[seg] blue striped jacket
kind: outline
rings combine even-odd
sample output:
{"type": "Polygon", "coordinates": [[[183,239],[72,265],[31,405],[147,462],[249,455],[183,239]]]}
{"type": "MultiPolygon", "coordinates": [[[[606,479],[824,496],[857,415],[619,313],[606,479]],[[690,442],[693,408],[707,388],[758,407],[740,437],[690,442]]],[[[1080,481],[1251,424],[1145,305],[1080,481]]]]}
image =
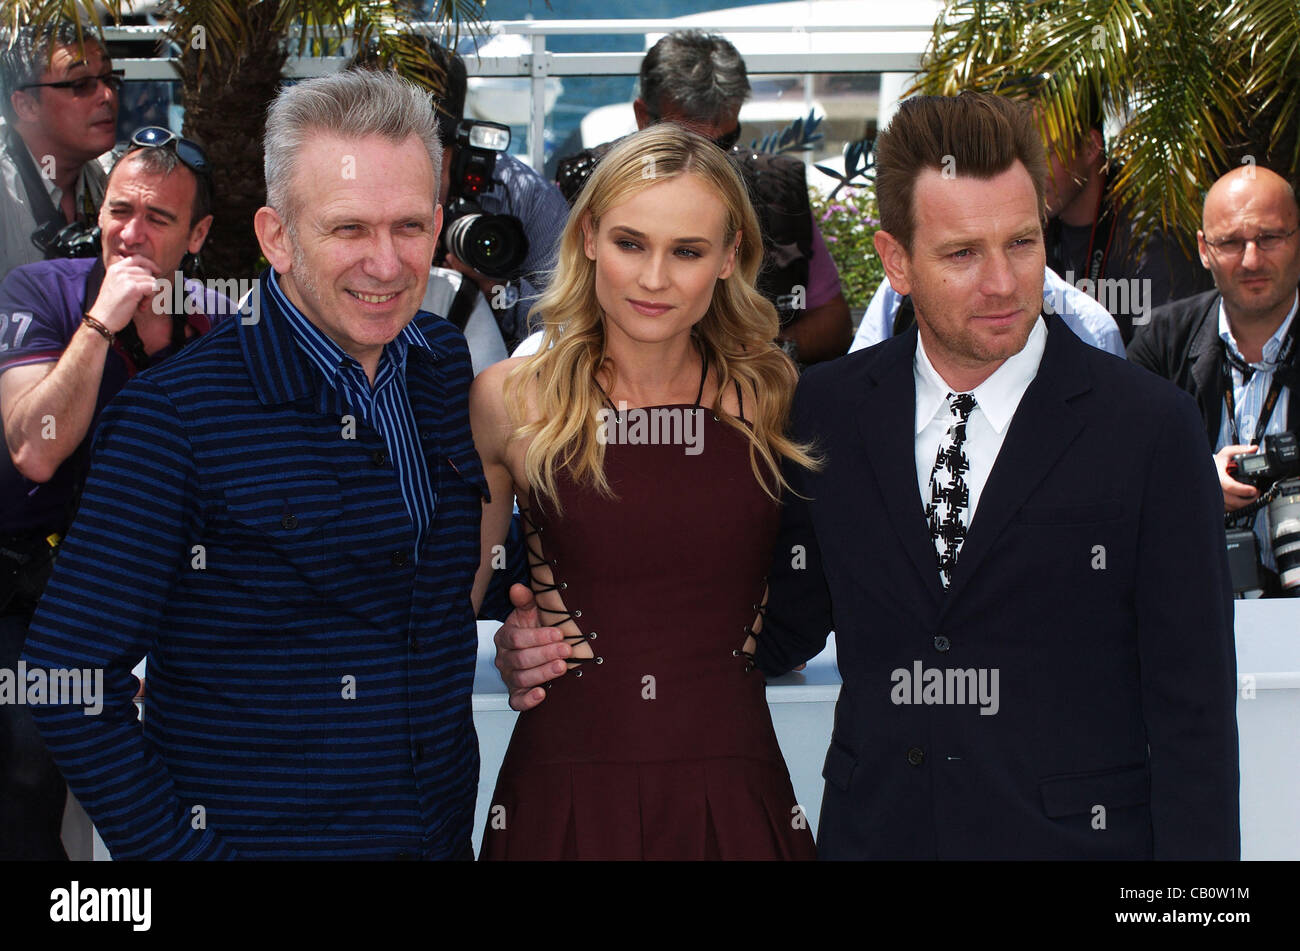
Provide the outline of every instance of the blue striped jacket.
{"type": "Polygon", "coordinates": [[[430,345],[409,350],[406,385],[438,505],[417,560],[412,526],[383,440],[322,381],[263,286],[257,323],[234,320],[128,384],[104,413],[81,507],[31,629],[24,656],[30,667],[104,670],[104,711],[92,717],[79,706],[32,707],[49,748],[115,858],[444,858],[466,849],[473,821],[479,760],[470,707],[477,634],[468,594],[478,559],[480,504],[488,491],[467,423],[470,360],[462,334],[441,318],[420,311],[412,321],[430,345]],[[146,717],[137,723],[132,666],[149,657],[146,717]]]}

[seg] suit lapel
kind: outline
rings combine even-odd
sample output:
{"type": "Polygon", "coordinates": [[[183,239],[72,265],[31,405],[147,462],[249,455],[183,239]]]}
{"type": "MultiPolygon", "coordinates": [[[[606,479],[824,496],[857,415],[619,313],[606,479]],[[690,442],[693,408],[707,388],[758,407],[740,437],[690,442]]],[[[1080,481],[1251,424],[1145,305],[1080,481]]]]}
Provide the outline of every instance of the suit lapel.
{"type": "Polygon", "coordinates": [[[1085,347],[1056,316],[1048,319],[1048,338],[1039,370],[1019,403],[982,494],[967,536],[961,548],[944,605],[945,612],[992,549],[1007,524],[1081,431],[1084,422],[1066,400],[1091,388],[1081,348],[1085,347]]]}
{"type": "Polygon", "coordinates": [[[1191,363],[1190,374],[1195,385],[1194,394],[1206,426],[1211,447],[1217,444],[1222,418],[1223,395],[1220,371],[1222,356],[1222,342],[1218,334],[1218,315],[1220,296],[1215,294],[1203,314],[1188,352],[1191,363]]]}
{"type": "Polygon", "coordinates": [[[915,385],[913,369],[917,330],[914,325],[901,336],[892,338],[880,359],[869,371],[870,379],[859,402],[856,418],[864,443],[863,453],[875,475],[881,493],[879,501],[885,510],[903,548],[918,570],[928,591],[937,600],[942,593],[934,547],[930,538],[919,493],[915,465],[915,385]]]}

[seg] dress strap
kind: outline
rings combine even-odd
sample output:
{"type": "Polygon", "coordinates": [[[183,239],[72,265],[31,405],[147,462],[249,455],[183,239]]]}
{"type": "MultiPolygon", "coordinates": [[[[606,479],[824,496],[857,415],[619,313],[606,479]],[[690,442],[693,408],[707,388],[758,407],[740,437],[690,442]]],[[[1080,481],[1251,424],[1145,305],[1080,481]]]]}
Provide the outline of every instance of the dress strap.
{"type": "Polygon", "coordinates": [[[739,417],[742,422],[748,422],[745,416],[744,410],[742,389],[739,380],[734,380],[739,410],[739,417]]]}
{"type": "Polygon", "coordinates": [[[699,347],[701,358],[701,376],[696,398],[694,404],[696,408],[701,408],[701,401],[707,378],[708,370],[708,361],[707,354],[702,343],[700,343],[699,347]]]}

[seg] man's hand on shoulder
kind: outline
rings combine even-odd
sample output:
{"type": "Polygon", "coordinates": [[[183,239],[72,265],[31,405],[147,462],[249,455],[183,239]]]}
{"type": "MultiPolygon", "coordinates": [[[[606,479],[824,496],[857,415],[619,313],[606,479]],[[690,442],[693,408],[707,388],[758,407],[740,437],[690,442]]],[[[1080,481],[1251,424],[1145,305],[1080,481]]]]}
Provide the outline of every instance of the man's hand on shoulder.
{"type": "Polygon", "coordinates": [[[133,255],[115,262],[107,268],[96,299],[87,312],[114,334],[121,331],[132,319],[139,307],[156,294],[156,264],[143,255],[133,255]]]}
{"type": "Polygon", "coordinates": [[[1225,512],[1237,511],[1256,499],[1260,493],[1252,486],[1235,480],[1228,474],[1227,467],[1233,455],[1256,452],[1258,447],[1251,445],[1228,445],[1216,453],[1213,457],[1223,495],[1225,512]]]}
{"type": "Polygon", "coordinates": [[[540,685],[563,675],[567,669],[565,659],[571,655],[571,648],[564,641],[558,628],[541,626],[540,616],[533,593],[525,585],[517,584],[511,587],[509,594],[515,609],[494,637],[497,648],[496,665],[510,692],[509,702],[512,709],[523,711],[535,707],[545,699],[546,691],[540,685]]]}

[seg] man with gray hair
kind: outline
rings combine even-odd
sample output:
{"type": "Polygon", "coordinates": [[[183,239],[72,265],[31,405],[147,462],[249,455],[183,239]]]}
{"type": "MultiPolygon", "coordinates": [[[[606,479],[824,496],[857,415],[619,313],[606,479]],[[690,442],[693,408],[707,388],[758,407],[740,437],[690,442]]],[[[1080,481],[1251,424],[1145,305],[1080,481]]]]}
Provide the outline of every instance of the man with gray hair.
{"type": "Polygon", "coordinates": [[[114,73],[107,52],[90,33],[93,28],[60,19],[44,30],[24,25],[13,33],[0,32],[0,177],[0,278],[17,266],[42,260],[58,231],[77,221],[92,226],[106,187],[105,169],[95,159],[114,148],[121,77],[114,73]]]}
{"type": "Polygon", "coordinates": [[[441,153],[427,95],[394,75],[356,71],[311,80],[282,90],[268,113],[265,148],[268,202],[254,222],[269,268],[261,279],[254,308],[171,361],[131,381],[106,413],[83,503],[32,627],[25,658],[29,668],[104,668],[103,714],[87,720],[78,708],[49,704],[36,709],[46,743],[116,858],[468,858],[479,762],[470,704],[477,636],[468,594],[478,558],[480,508],[486,487],[466,418],[470,363],[463,336],[448,322],[419,310],[442,217],[436,199],[441,153]],[[134,715],[132,666],[148,654],[148,702],[142,730],[134,715]]]}

